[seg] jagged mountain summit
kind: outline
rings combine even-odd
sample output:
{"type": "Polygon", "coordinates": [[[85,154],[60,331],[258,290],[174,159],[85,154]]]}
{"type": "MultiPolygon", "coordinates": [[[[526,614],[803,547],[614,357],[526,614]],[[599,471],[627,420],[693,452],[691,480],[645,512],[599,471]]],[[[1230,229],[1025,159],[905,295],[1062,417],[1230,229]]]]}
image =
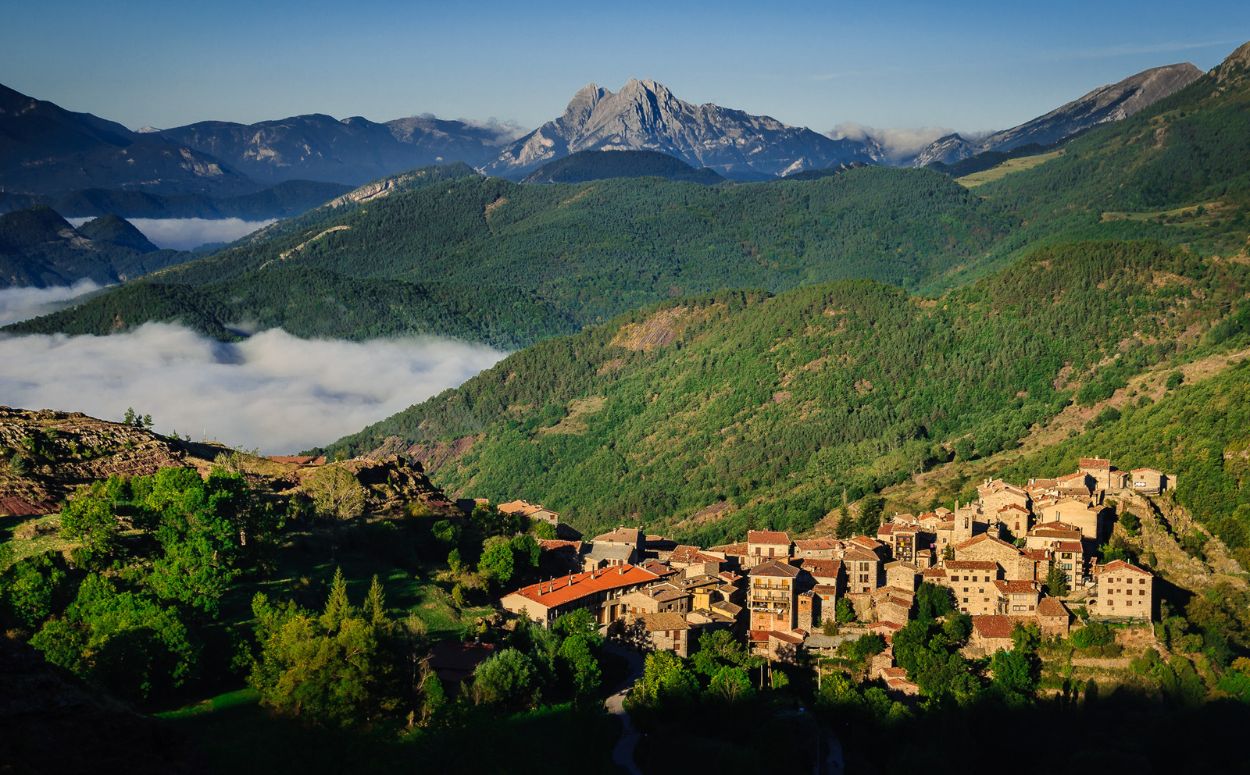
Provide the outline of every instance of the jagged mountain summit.
{"type": "Polygon", "coordinates": [[[853,139],[834,140],[809,129],[787,125],[768,116],[757,116],[712,104],[695,105],[677,98],[666,86],[651,80],[630,80],[616,93],[591,83],[574,94],[563,115],[515,141],[482,170],[488,174],[517,179],[546,163],[583,150],[651,150],[669,154],[696,168],[707,167],[726,177],[740,180],[767,179],[805,170],[825,168],[848,162],[871,162],[870,145],[853,139]]]}
{"type": "Polygon", "coordinates": [[[379,124],[358,116],[340,120],[324,114],[312,114],[247,124],[218,121],[206,121],[160,131],[160,136],[221,159],[256,180],[267,183],[301,179],[358,185],[403,171],[434,164],[459,161],[476,166],[495,158],[500,148],[514,136],[499,127],[416,115],[379,124]]]}
{"type": "Polygon", "coordinates": [[[957,134],[944,136],[923,149],[912,162],[914,166],[925,166],[934,162],[953,163],[987,151],[1008,151],[1024,145],[1048,146],[1062,141],[1082,131],[1104,123],[1122,120],[1191,84],[1204,73],[1189,62],[1148,69],[1116,83],[1102,86],[1037,118],[1015,127],[994,133],[979,141],[971,141],[957,134]]]}

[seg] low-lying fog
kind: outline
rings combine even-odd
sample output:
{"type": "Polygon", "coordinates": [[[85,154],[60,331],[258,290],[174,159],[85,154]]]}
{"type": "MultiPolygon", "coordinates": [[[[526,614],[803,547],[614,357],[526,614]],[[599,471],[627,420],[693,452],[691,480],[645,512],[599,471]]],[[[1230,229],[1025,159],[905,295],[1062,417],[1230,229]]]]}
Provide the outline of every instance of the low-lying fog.
{"type": "Polygon", "coordinates": [[[460,383],[498,362],[506,353],[484,346],[444,338],[420,337],[359,342],[299,339],[279,329],[263,331],[240,343],[219,343],[178,325],[149,323],[129,333],[104,337],[52,335],[0,337],[0,404],[33,409],[46,408],[83,412],[104,419],[119,420],[129,406],[154,418],[157,432],[186,434],[268,454],[292,452],[328,443],[460,383]]]}
{"type": "MultiPolygon", "coordinates": [[[[194,218],[168,218],[164,219],[142,218],[126,218],[157,247],[179,250],[190,250],[205,244],[231,242],[273,223],[276,219],[250,221],[237,218],[214,219],[194,218]]],[[[76,227],[92,219],[80,217],[65,219],[76,227]]]]}
{"type": "Polygon", "coordinates": [[[69,286],[55,286],[46,288],[24,287],[16,287],[0,289],[0,326],[6,325],[53,312],[67,306],[76,298],[104,287],[88,279],[82,279],[69,286]]]}

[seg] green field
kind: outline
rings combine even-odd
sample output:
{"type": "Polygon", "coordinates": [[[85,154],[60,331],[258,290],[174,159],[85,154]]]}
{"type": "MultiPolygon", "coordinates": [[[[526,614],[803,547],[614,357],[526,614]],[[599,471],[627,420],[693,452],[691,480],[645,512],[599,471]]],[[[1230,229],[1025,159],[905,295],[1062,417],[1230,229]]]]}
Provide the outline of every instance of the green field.
{"type": "Polygon", "coordinates": [[[1000,179],[1010,174],[1034,168],[1062,155],[1062,149],[1032,156],[1010,159],[990,169],[970,174],[956,179],[958,183],[968,188],[974,188],[983,184],[1000,179]]]}

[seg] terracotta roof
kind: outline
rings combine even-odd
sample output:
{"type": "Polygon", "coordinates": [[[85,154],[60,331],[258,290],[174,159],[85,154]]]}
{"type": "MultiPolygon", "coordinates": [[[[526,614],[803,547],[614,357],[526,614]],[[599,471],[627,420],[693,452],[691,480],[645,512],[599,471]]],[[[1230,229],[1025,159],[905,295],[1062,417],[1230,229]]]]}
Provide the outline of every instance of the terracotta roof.
{"type": "Polygon", "coordinates": [[[931,567],[924,569],[921,573],[922,577],[926,579],[935,578],[945,578],[946,572],[942,567],[931,567]]]}
{"type": "Polygon", "coordinates": [[[1057,597],[1042,597],[1038,604],[1036,613],[1040,616],[1049,617],[1063,617],[1068,620],[1070,613],[1065,605],[1057,597]]]}
{"type": "Polygon", "coordinates": [[[1018,511],[1027,514],[1029,513],[1028,509],[1018,504],[1008,504],[998,508],[998,513],[1011,510],[1018,511]]]}
{"type": "Polygon", "coordinates": [[[1011,637],[1015,622],[1012,618],[1004,615],[978,615],[971,617],[974,632],[983,638],[994,639],[1003,639],[1011,637]]]}
{"type": "Polygon", "coordinates": [[[1060,552],[1083,553],[1083,549],[1082,544],[1078,541],[1058,541],[1055,546],[1055,550],[1060,552]]]}
{"type": "Polygon", "coordinates": [[[837,592],[837,588],[835,585],[821,584],[814,585],[812,591],[823,597],[830,595],[836,596],[837,592]]]}
{"type": "Polygon", "coordinates": [[[530,585],[517,590],[510,594],[516,594],[550,608],[583,598],[596,593],[651,582],[658,578],[656,574],[637,566],[627,564],[621,566],[570,575],[530,585]]]}
{"type": "Polygon", "coordinates": [[[1064,483],[1078,479],[1084,480],[1087,475],[1083,472],[1079,471],[1057,477],[1056,482],[1060,483],[1064,483]]]}
{"type": "Polygon", "coordinates": [[[873,551],[883,548],[886,545],[868,536],[862,535],[858,535],[851,538],[850,541],[858,545],[873,551]]]}
{"type": "Polygon", "coordinates": [[[1013,551],[1018,552],[1017,548],[1011,544],[987,533],[983,533],[958,544],[953,548],[957,551],[969,548],[985,542],[989,541],[1010,549],[1013,551]]]}
{"type": "Polygon", "coordinates": [[[804,559],[802,562],[802,569],[806,571],[814,577],[827,578],[836,578],[840,573],[843,563],[839,560],[817,559],[804,559]]]}
{"type": "Polygon", "coordinates": [[[751,630],[748,634],[748,640],[755,642],[762,642],[766,643],[769,640],[770,632],[765,630],[751,630]]]}
{"type": "Polygon", "coordinates": [[[1098,458],[1079,458],[1078,467],[1083,468],[1110,468],[1110,462],[1108,459],[1098,458]]]}
{"type": "Polygon", "coordinates": [[[681,614],[674,612],[659,612],[661,613],[645,614],[641,618],[644,628],[649,631],[680,630],[690,629],[690,625],[681,614]]]}
{"type": "Polygon", "coordinates": [[[1136,468],[1131,470],[1130,473],[1135,475],[1141,473],[1148,473],[1157,474],[1162,476],[1163,472],[1157,469],[1146,467],[1142,468],[1136,468]]]}
{"type": "Polygon", "coordinates": [[[669,557],[669,563],[691,563],[696,562],[695,557],[700,554],[702,550],[699,547],[691,545],[678,545],[672,551],[669,557]]]}
{"type": "Polygon", "coordinates": [[[882,676],[887,679],[892,678],[896,678],[905,679],[907,674],[906,670],[904,668],[897,666],[885,667],[880,671],[882,676]]]}
{"type": "Polygon", "coordinates": [[[593,542],[613,543],[620,543],[638,545],[642,544],[644,539],[642,532],[636,528],[618,527],[617,529],[597,536],[593,539],[593,542]]]}
{"type": "Polygon", "coordinates": [[[749,576],[760,576],[794,578],[799,574],[799,568],[784,562],[777,560],[769,560],[753,568],[749,572],[749,576]]]}
{"type": "Polygon", "coordinates": [[[749,530],[747,536],[747,544],[753,544],[776,545],[784,545],[788,546],[791,542],[788,533],[783,531],[749,530]]]}
{"type": "Polygon", "coordinates": [[[795,633],[783,631],[769,631],[769,637],[793,645],[800,645],[803,641],[803,637],[795,633]]]}
{"type": "Polygon", "coordinates": [[[890,535],[894,532],[894,527],[893,523],[884,523],[878,528],[877,533],[878,536],[890,535]]]}
{"type": "Polygon", "coordinates": [[[644,562],[641,567],[661,577],[672,575],[677,573],[677,571],[664,563],[654,559],[651,559],[644,562]]]}
{"type": "Polygon", "coordinates": [[[839,548],[841,544],[840,540],[826,537],[819,537],[808,539],[796,539],[792,542],[796,548],[809,551],[822,550],[830,550],[839,548]]]}
{"type": "Polygon", "coordinates": [[[1037,589],[1033,581],[1022,580],[998,580],[994,583],[1000,591],[1010,594],[1016,594],[1037,593],[1037,589]]]}
{"type": "Polygon", "coordinates": [[[1098,567],[1097,572],[1099,574],[1121,570],[1127,570],[1147,576],[1152,576],[1150,572],[1123,560],[1116,559],[1104,564],[1098,567]]]}
{"type": "Polygon", "coordinates": [[[1022,553],[1025,557],[1036,562],[1045,561],[1049,559],[1049,553],[1044,549],[1025,549],[1022,553]]]}
{"type": "Polygon", "coordinates": [[[1029,534],[1034,537],[1061,538],[1066,538],[1079,537],[1081,533],[1080,529],[1062,522],[1042,523],[1032,529],[1029,534]]]}
{"type": "Polygon", "coordinates": [[[945,566],[947,570],[995,570],[999,567],[996,562],[992,561],[966,560],[953,560],[945,562],[945,566]]]}
{"type": "Polygon", "coordinates": [[[747,553],[747,544],[744,542],[721,545],[710,547],[707,551],[719,552],[729,556],[745,556],[747,553]]]}
{"type": "Polygon", "coordinates": [[[847,548],[844,554],[844,559],[849,560],[864,560],[879,561],[880,557],[874,552],[860,545],[854,545],[847,548]]]}
{"type": "Polygon", "coordinates": [[[567,549],[571,549],[576,552],[580,552],[582,544],[580,540],[541,539],[538,541],[541,551],[557,551],[567,549]]]}

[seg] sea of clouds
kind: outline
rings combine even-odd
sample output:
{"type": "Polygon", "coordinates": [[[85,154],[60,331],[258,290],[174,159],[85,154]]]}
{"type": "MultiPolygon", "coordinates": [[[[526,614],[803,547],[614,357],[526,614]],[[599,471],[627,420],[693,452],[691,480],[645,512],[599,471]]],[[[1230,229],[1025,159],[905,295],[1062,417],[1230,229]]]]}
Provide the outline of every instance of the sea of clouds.
{"type": "MultiPolygon", "coordinates": [[[[214,219],[196,218],[126,218],[157,247],[178,250],[190,250],[205,244],[231,242],[276,222],[276,219],[252,221],[235,218],[214,219]]],[[[77,217],[66,219],[76,227],[92,218],[77,217]]]]}
{"type": "Polygon", "coordinates": [[[104,287],[88,279],[82,279],[70,286],[57,286],[45,288],[27,287],[16,287],[0,289],[0,326],[6,325],[53,312],[70,305],[71,302],[81,296],[104,287]]]}
{"type": "Polygon", "coordinates": [[[268,454],[287,453],[331,442],[460,383],[498,362],[506,353],[488,347],[445,338],[415,337],[360,342],[300,339],[279,329],[264,331],[238,343],[220,343],[179,325],[150,323],[128,333],[103,337],[55,335],[0,336],[0,404],[32,409],[48,408],[81,412],[104,419],[119,420],[129,406],[154,418],[157,432],[186,434],[268,454]]]}

